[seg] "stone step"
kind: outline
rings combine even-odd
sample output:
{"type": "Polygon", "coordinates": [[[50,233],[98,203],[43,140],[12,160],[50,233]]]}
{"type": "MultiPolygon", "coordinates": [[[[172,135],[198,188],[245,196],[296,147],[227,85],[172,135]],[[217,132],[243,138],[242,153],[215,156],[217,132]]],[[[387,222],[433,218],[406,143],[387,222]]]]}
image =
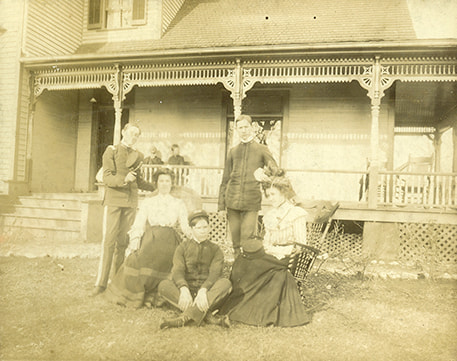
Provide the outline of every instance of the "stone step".
{"type": "Polygon", "coordinates": [[[30,228],[39,229],[56,230],[69,231],[80,232],[81,228],[81,219],[71,219],[39,217],[32,216],[12,215],[6,214],[2,216],[2,222],[4,227],[13,227],[30,228]]]}
{"type": "Polygon", "coordinates": [[[100,198],[97,192],[94,192],[90,193],[33,193],[32,195],[26,196],[20,196],[20,198],[32,198],[47,199],[70,200],[77,200],[81,201],[90,200],[95,200],[100,199],[100,198]]]}
{"type": "Polygon", "coordinates": [[[14,211],[14,215],[16,216],[33,217],[52,218],[76,220],[80,220],[81,216],[81,209],[59,208],[54,208],[38,206],[32,206],[16,205],[14,211]]]}
{"type": "Polygon", "coordinates": [[[81,199],[50,198],[43,198],[32,196],[26,197],[19,197],[18,202],[17,200],[16,206],[31,207],[51,208],[58,209],[68,209],[72,210],[81,208],[81,199]]]}
{"type": "MultiPolygon", "coordinates": [[[[3,236],[7,239],[11,238],[14,243],[14,238],[22,239],[26,239],[29,241],[35,239],[45,239],[49,241],[56,241],[64,243],[68,242],[75,241],[81,242],[81,235],[80,231],[60,230],[54,229],[36,228],[28,226],[27,227],[17,226],[8,226],[4,225],[2,228],[2,232],[3,236]]],[[[0,223],[2,217],[0,215],[0,223]]]]}

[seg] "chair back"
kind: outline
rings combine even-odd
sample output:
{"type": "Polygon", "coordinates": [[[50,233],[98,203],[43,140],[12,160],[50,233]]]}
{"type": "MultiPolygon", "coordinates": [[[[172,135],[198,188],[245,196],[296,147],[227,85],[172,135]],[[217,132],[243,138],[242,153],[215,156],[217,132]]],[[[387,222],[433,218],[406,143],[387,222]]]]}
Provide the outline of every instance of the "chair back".
{"type": "Polygon", "coordinates": [[[319,254],[320,250],[314,247],[306,245],[297,244],[296,246],[302,248],[295,256],[290,259],[289,270],[297,281],[304,281],[306,277],[310,271],[318,254],[319,254]]]}

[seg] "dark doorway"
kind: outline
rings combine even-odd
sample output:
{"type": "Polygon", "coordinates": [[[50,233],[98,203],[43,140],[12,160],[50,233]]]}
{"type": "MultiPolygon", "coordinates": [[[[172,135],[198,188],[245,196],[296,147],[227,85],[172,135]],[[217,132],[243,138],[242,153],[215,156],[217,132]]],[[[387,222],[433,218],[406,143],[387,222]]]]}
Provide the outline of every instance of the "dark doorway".
{"type": "MultiPolygon", "coordinates": [[[[114,131],[115,113],[113,107],[103,107],[98,108],[98,113],[97,148],[97,159],[96,161],[98,170],[102,165],[102,157],[105,150],[108,146],[113,144],[114,131]]],[[[128,123],[129,119],[129,109],[125,108],[122,112],[121,121],[121,129],[128,123]]]]}
{"type": "MultiPolygon", "coordinates": [[[[252,117],[256,141],[267,146],[270,150],[279,165],[281,161],[281,151],[282,131],[285,105],[288,100],[288,96],[287,92],[280,90],[252,89],[243,101],[242,113],[250,115],[252,117]]],[[[234,115],[232,103],[228,97],[225,100],[227,108],[227,153],[233,143],[234,131],[234,115]]]]}

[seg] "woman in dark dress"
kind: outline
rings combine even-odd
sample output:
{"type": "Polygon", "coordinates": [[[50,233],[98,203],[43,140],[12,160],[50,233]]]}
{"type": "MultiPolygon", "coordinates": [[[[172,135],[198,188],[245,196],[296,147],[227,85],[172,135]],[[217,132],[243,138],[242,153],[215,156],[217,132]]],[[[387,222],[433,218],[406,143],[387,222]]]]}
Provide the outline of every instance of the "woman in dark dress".
{"type": "Polygon", "coordinates": [[[172,172],[166,169],[160,169],[156,174],[158,194],[144,200],[141,205],[129,234],[130,240],[127,252],[128,256],[112,280],[105,293],[105,298],[118,304],[138,308],[145,304],[149,306],[160,282],[168,277],[171,271],[173,254],[181,239],[176,229],[178,223],[184,235],[190,234],[190,229],[187,220],[188,213],[184,202],[180,199],[173,197],[170,193],[172,185],[172,172]]]}
{"type": "Polygon", "coordinates": [[[292,204],[289,197],[294,194],[288,180],[282,177],[273,179],[268,191],[273,206],[271,211],[264,217],[266,232],[265,236],[266,248],[259,237],[252,237],[243,244],[243,254],[236,259],[233,265],[230,279],[232,283],[233,290],[221,309],[220,313],[229,315],[230,320],[258,326],[273,326],[290,327],[303,325],[311,322],[311,316],[306,310],[303,304],[294,278],[288,269],[290,257],[293,252],[293,242],[306,243],[306,223],[304,219],[306,212],[292,204]],[[274,250],[271,254],[267,253],[270,248],[274,250]]]}

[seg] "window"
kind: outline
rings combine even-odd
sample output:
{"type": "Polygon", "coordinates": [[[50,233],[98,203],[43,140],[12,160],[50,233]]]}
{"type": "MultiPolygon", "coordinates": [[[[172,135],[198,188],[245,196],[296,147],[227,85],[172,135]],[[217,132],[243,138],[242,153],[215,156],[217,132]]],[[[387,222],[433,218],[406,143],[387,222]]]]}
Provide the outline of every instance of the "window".
{"type": "Polygon", "coordinates": [[[133,0],[132,9],[132,25],[144,25],[146,22],[146,10],[145,6],[146,1],[144,0],[133,0]]]}
{"type": "Polygon", "coordinates": [[[97,29],[102,27],[102,10],[101,6],[102,4],[102,0],[89,0],[89,5],[88,24],[88,28],[91,29],[97,29]]]}
{"type": "Polygon", "coordinates": [[[127,28],[133,26],[142,25],[146,24],[146,0],[89,0],[88,13],[88,29],[100,29],[104,28],[109,29],[127,28]]]}

